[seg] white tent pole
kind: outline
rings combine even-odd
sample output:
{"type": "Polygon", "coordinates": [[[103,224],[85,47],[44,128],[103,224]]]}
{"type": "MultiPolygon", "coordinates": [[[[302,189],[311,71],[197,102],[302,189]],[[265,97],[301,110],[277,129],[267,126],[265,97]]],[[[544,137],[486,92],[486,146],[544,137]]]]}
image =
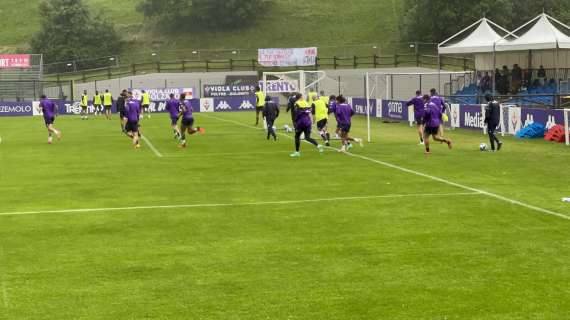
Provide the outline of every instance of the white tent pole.
{"type": "Polygon", "coordinates": [[[535,21],[543,16],[543,14],[541,14],[531,20],[518,28],[504,36],[500,39],[502,40],[506,39],[509,36],[514,36],[518,38],[516,35],[516,31],[517,32],[535,21]]]}
{"type": "MultiPolygon", "coordinates": [[[[507,34],[511,32],[501,26],[488,19],[486,19],[490,24],[498,28],[502,31],[506,32],[507,34]]],[[[515,35],[512,36],[515,36],[517,38],[519,37],[515,35]]]]}
{"type": "Polygon", "coordinates": [[[546,15],[546,17],[557,23],[562,26],[565,27],[565,28],[570,30],[570,26],[567,25],[552,17],[548,15],[546,15]]]}
{"type": "Polygon", "coordinates": [[[493,64],[492,71],[493,77],[492,81],[493,85],[492,92],[493,95],[496,95],[496,76],[497,78],[496,71],[496,52],[495,48],[496,44],[495,42],[493,45],[493,64]]]}
{"type": "Polygon", "coordinates": [[[443,43],[438,44],[438,48],[455,38],[460,35],[466,31],[470,29],[474,26],[487,19],[483,18],[481,19],[480,19],[476,22],[465,28],[459,32],[442,42],[443,43]]]}

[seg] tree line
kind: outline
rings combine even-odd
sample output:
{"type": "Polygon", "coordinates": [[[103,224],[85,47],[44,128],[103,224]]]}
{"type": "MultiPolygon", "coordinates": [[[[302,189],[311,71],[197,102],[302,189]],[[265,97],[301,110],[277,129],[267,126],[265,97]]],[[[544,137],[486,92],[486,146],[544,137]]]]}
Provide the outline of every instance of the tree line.
{"type": "Polygon", "coordinates": [[[467,0],[404,0],[404,22],[402,36],[406,41],[415,41],[439,43],[453,35],[481,18],[486,17],[510,31],[514,30],[544,11],[562,22],[570,22],[570,1],[552,0],[481,0],[477,1],[467,0]]]}

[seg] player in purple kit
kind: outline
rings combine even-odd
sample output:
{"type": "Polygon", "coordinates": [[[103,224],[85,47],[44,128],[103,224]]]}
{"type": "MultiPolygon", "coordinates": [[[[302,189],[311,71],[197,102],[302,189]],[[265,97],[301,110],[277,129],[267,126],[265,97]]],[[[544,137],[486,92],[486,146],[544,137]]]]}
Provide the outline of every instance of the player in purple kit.
{"type": "Polygon", "coordinates": [[[128,93],[128,99],[125,105],[125,109],[126,117],[127,121],[125,126],[125,130],[128,136],[132,138],[134,147],[136,148],[140,148],[139,122],[141,111],[141,107],[140,102],[133,97],[133,94],[130,90],[128,93]]]}
{"type": "Polygon", "coordinates": [[[194,133],[198,132],[202,134],[205,132],[204,128],[199,127],[195,128],[192,127],[194,123],[193,111],[190,99],[187,101],[184,92],[180,97],[180,108],[181,108],[180,112],[179,117],[182,117],[181,127],[180,131],[181,135],[180,140],[181,144],[180,145],[181,148],[187,148],[186,136],[186,132],[191,135],[196,134],[194,133]]]}
{"type": "Polygon", "coordinates": [[[338,128],[340,132],[340,136],[342,141],[342,146],[339,152],[345,152],[351,148],[352,148],[352,144],[349,142],[353,141],[358,143],[363,147],[362,139],[356,138],[351,138],[349,135],[351,127],[351,119],[354,114],[354,111],[351,106],[347,103],[346,98],[341,95],[336,98],[337,103],[334,109],[336,118],[338,123],[338,128]]]}
{"type": "Polygon", "coordinates": [[[296,97],[295,108],[294,107],[295,115],[295,120],[294,124],[295,130],[295,152],[290,155],[292,157],[300,157],[301,135],[305,134],[304,135],[305,140],[309,142],[318,148],[319,152],[324,152],[324,147],[316,142],[315,140],[310,137],[313,122],[311,116],[311,108],[307,101],[303,99],[303,95],[299,93],[296,97]]]}
{"type": "Polygon", "coordinates": [[[420,139],[420,145],[424,144],[423,136],[424,128],[424,123],[425,103],[423,97],[420,90],[416,90],[416,96],[407,102],[407,106],[414,106],[414,118],[417,126],[418,132],[420,139]]]}
{"type": "Polygon", "coordinates": [[[431,96],[430,97],[430,102],[432,102],[436,105],[441,108],[441,116],[440,118],[441,122],[440,126],[438,130],[438,134],[439,136],[443,136],[444,130],[443,126],[444,128],[443,115],[446,113],[447,109],[447,104],[445,100],[440,96],[438,94],[435,88],[432,88],[430,91],[431,96]]]}
{"type": "Polygon", "coordinates": [[[178,126],[178,122],[180,111],[180,102],[177,98],[176,100],[174,94],[170,94],[170,98],[166,103],[166,109],[169,113],[171,121],[171,127],[173,131],[174,135],[174,138],[179,140],[181,138],[181,134],[179,129],[178,126]]]}
{"type": "Polygon", "coordinates": [[[426,104],[424,117],[425,123],[424,133],[425,153],[430,155],[430,150],[429,137],[432,136],[434,140],[439,142],[446,143],[451,150],[452,146],[452,140],[444,138],[439,134],[439,129],[441,125],[442,113],[442,108],[435,103],[430,100],[430,95],[424,95],[423,98],[426,104]]]}
{"type": "Polygon", "coordinates": [[[55,117],[57,112],[57,107],[55,103],[50,100],[44,95],[42,95],[40,101],[40,107],[42,111],[44,119],[45,124],[48,132],[48,144],[52,144],[52,134],[55,134],[58,140],[62,139],[61,138],[61,131],[57,130],[54,126],[55,117]]]}

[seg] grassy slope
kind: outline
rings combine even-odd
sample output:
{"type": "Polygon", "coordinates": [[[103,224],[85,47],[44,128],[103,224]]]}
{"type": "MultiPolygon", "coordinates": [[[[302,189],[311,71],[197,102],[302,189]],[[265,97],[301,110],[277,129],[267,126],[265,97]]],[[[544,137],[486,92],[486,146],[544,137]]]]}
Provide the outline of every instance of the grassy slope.
{"type": "MultiPolygon", "coordinates": [[[[567,221],[479,195],[444,198],[382,199],[255,206],[120,211],[83,214],[44,214],[0,217],[0,309],[0,319],[37,318],[128,319],[261,319],[560,319],[567,316],[570,248],[567,221]]],[[[1,119],[0,170],[0,212],[9,211],[201,203],[234,203],[323,198],[339,196],[463,192],[464,190],[330,151],[322,156],[303,144],[304,158],[295,161],[287,157],[293,142],[283,136],[278,143],[266,143],[261,132],[200,114],[196,123],[207,128],[206,136],[192,137],[190,150],[177,150],[164,115],[144,122],[145,134],[166,157],[158,159],[146,146],[135,152],[117,131],[118,123],[99,119],[83,122],[73,116],[56,121],[65,133],[63,142],[47,146],[40,118],[1,119]]],[[[568,170],[553,170],[570,166],[567,147],[538,141],[522,141],[508,138],[501,154],[480,153],[476,147],[486,139],[477,132],[460,130],[450,133],[457,145],[452,152],[437,144],[430,158],[425,158],[416,143],[413,130],[404,125],[373,123],[375,143],[354,152],[570,215],[570,208],[560,201],[570,177],[568,170]]],[[[225,120],[251,124],[253,113],[215,114],[225,120]]],[[[354,133],[363,137],[365,124],[360,117],[354,125],[354,133]]]]}
{"type": "MultiPolygon", "coordinates": [[[[367,44],[398,40],[399,32],[397,26],[399,0],[362,0],[350,2],[336,0],[332,1],[306,0],[274,0],[271,12],[261,19],[257,27],[239,31],[189,33],[165,35],[161,32],[153,32],[151,26],[145,25],[143,16],[134,10],[139,0],[114,1],[106,0],[84,0],[95,10],[104,10],[115,23],[125,39],[131,42],[133,51],[148,50],[180,50],[179,54],[171,52],[170,56],[186,54],[189,48],[212,49],[225,48],[229,49],[238,48],[255,49],[250,52],[241,52],[250,56],[258,47],[282,47],[319,45],[323,53],[334,54],[353,54],[355,50],[373,53],[369,46],[357,49],[349,47],[332,51],[327,46],[347,46],[351,44],[367,44]]],[[[2,19],[0,23],[0,37],[4,49],[18,47],[27,47],[33,32],[37,30],[39,22],[37,6],[38,0],[21,1],[7,0],[7,4],[2,6],[2,19]],[[18,23],[22,18],[22,12],[31,17],[26,24],[18,23]]]]}

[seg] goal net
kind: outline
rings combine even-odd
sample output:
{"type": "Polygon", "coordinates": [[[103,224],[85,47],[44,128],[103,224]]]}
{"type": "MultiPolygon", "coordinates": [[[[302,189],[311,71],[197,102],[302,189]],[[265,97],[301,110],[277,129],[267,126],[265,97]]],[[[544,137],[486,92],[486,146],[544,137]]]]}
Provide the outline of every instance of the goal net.
{"type": "Polygon", "coordinates": [[[429,94],[431,89],[435,89],[439,95],[444,97],[449,104],[446,112],[449,120],[443,124],[452,129],[459,126],[459,103],[466,103],[456,98],[463,96],[463,93],[470,92],[476,84],[476,78],[474,72],[470,71],[458,72],[452,72],[442,71],[440,72],[405,72],[401,73],[387,72],[379,72],[367,73],[365,78],[366,94],[367,101],[372,101],[376,100],[377,111],[376,113],[377,117],[388,118],[392,120],[409,122],[412,126],[415,120],[414,117],[413,107],[407,108],[400,103],[392,102],[387,103],[388,110],[383,110],[383,100],[400,101],[407,101],[414,96],[418,89],[423,94],[429,94]],[[391,105],[397,106],[394,109],[391,105]]]}
{"type": "Polygon", "coordinates": [[[326,77],[326,73],[323,71],[309,71],[297,70],[299,71],[277,72],[264,72],[261,87],[265,94],[271,96],[282,96],[287,99],[290,96],[295,93],[301,93],[308,100],[311,95],[318,94],[322,82],[326,77]]]}

